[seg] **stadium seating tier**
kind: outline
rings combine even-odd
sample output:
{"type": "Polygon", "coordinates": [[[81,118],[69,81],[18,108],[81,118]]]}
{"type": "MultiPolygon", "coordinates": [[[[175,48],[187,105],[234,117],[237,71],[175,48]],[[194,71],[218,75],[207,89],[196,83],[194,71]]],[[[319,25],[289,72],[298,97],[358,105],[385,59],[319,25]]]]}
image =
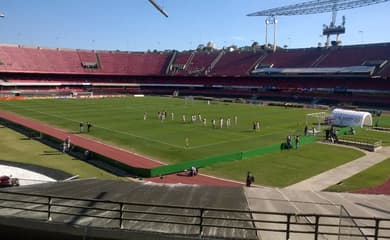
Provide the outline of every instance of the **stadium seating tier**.
{"type": "Polygon", "coordinates": [[[390,91],[390,43],[349,46],[339,46],[327,48],[283,49],[272,52],[260,49],[249,51],[241,51],[225,52],[225,50],[210,52],[135,52],[52,49],[37,47],[28,47],[4,45],[0,47],[0,82],[2,86],[2,91],[12,92],[16,85],[19,90],[32,91],[47,91],[51,86],[56,92],[67,91],[81,91],[92,90],[96,92],[123,93],[157,93],[168,94],[178,89],[185,94],[199,94],[227,96],[244,96],[251,97],[261,91],[261,96],[292,96],[310,99],[319,94],[317,90],[328,92],[337,91],[337,95],[327,94],[319,96],[329,99],[345,99],[352,98],[339,93],[345,91],[354,92],[353,98],[357,101],[376,101],[383,104],[390,91]],[[374,76],[334,76],[320,75],[312,77],[298,75],[294,76],[251,76],[251,71],[261,67],[285,68],[348,67],[363,66],[376,66],[374,76]],[[43,87],[45,83],[59,84],[62,86],[50,85],[43,87]],[[84,86],[95,83],[101,85],[89,87],[84,86]],[[381,98],[373,93],[384,94],[381,98]],[[378,66],[370,64],[383,63],[378,66]]]}

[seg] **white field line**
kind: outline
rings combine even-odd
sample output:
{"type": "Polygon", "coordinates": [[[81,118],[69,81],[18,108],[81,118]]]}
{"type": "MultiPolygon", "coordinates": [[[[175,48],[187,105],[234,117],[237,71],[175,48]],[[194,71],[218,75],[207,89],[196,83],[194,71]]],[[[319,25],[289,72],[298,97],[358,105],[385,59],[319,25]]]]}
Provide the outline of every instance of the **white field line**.
{"type": "MultiPolygon", "coordinates": [[[[85,106],[87,105],[81,105],[81,108],[75,109],[74,108],[65,110],[67,113],[71,113],[90,112],[96,112],[96,109],[92,109],[88,107],[93,106],[97,106],[95,105],[91,105],[85,106]]],[[[121,110],[119,111],[134,109],[138,110],[143,113],[140,109],[133,107],[125,106],[127,107],[120,107],[113,105],[108,105],[109,109],[106,111],[117,110],[121,110]],[[113,107],[114,106],[116,107],[113,107]]],[[[45,104],[36,104],[34,105],[29,105],[23,108],[23,109],[27,109],[30,107],[36,107],[37,105],[42,108],[42,107],[44,108],[49,105],[45,104]]],[[[22,107],[9,104],[6,104],[13,107],[15,107],[22,108],[22,107]]],[[[70,106],[66,105],[64,105],[62,106],[67,108],[70,106]]],[[[62,111],[61,113],[63,113],[62,111]]]]}
{"type": "Polygon", "coordinates": [[[207,144],[195,146],[194,147],[190,147],[187,149],[196,149],[206,147],[213,146],[217,145],[222,144],[233,142],[237,142],[243,140],[254,138],[269,136],[276,135],[279,133],[285,132],[285,130],[281,131],[273,132],[272,133],[259,135],[258,134],[251,136],[244,137],[237,139],[226,141],[222,141],[214,143],[207,144]]]}
{"type": "Polygon", "coordinates": [[[129,150],[127,149],[122,148],[117,146],[108,144],[95,139],[91,139],[83,136],[77,136],[79,137],[88,140],[92,140],[99,143],[100,144],[113,148],[126,152],[128,152],[132,154],[149,160],[160,163],[160,164],[167,165],[166,163],[150,158],[152,157],[145,156],[129,150]]]}
{"type": "MultiPolygon", "coordinates": [[[[130,153],[138,156],[144,158],[160,163],[166,165],[166,164],[162,162],[151,158],[126,149],[116,146],[105,143],[95,139],[93,139],[79,135],[77,136],[80,138],[82,138],[87,140],[91,140],[99,143],[100,144],[114,148],[118,149],[125,152],[129,152],[130,153]]],[[[56,116],[51,114],[46,113],[36,110],[26,109],[29,111],[36,112],[45,115],[51,116],[56,118],[63,119],[74,122],[79,122],[72,119],[61,117],[56,116]]],[[[58,130],[63,131],[63,129],[61,129],[54,127],[50,126],[53,128],[58,130]]],[[[123,134],[123,132],[119,132],[117,133],[123,134]]],[[[110,131],[113,131],[111,130],[107,129],[110,131]]],[[[101,128],[103,127],[98,127],[101,128]]],[[[20,106],[19,108],[21,108],[20,106]]],[[[95,128],[95,125],[94,126],[95,128]]]]}
{"type": "MultiPolygon", "coordinates": [[[[131,133],[120,131],[115,130],[99,126],[100,125],[94,125],[94,127],[106,130],[112,132],[124,135],[126,135],[141,139],[153,142],[155,142],[181,149],[185,149],[185,147],[183,146],[176,145],[172,144],[157,140],[136,135],[131,133]]],[[[65,120],[77,123],[81,122],[79,121],[61,116],[61,117],[57,115],[46,113],[41,111],[23,108],[18,106],[18,108],[29,111],[38,113],[44,115],[51,116],[49,117],[54,117],[60,119],[65,119],[65,120]]]]}
{"type": "MultiPolygon", "coordinates": [[[[218,142],[208,144],[193,146],[195,147],[189,147],[177,145],[154,139],[141,136],[137,135],[127,132],[120,131],[103,127],[98,125],[94,125],[94,128],[98,128],[103,129],[107,131],[113,132],[118,134],[125,135],[141,139],[152,142],[154,142],[173,147],[181,149],[190,149],[190,150],[203,148],[213,146],[245,140],[257,137],[262,137],[274,135],[280,133],[285,131],[280,131],[267,134],[260,135],[248,136],[240,138],[236,138],[233,140],[220,141],[218,142]]],[[[18,106],[13,106],[27,111],[35,112],[40,114],[49,116],[54,117],[60,119],[64,119],[73,122],[77,123],[81,122],[79,121],[61,116],[40,111],[22,107],[18,106]]],[[[237,134],[229,132],[225,132],[223,133],[235,136],[242,136],[237,134]]],[[[103,142],[98,142],[101,143],[103,142]]]]}
{"type": "MultiPolygon", "coordinates": [[[[152,142],[156,142],[165,145],[181,149],[194,149],[203,147],[207,147],[209,145],[203,145],[195,147],[188,147],[171,144],[166,142],[153,139],[136,135],[128,132],[119,131],[112,129],[106,128],[98,125],[94,125],[94,127],[106,130],[107,131],[113,132],[118,134],[131,136],[137,138],[152,142]]],[[[18,106],[13,106],[27,111],[34,112],[44,115],[57,118],[60,119],[64,119],[71,122],[79,123],[81,121],[79,121],[61,116],[40,111],[22,107],[18,106]]],[[[246,139],[247,138],[243,138],[241,139],[230,141],[223,141],[215,143],[209,144],[210,146],[227,143],[230,142],[234,142],[239,140],[246,139]]]]}
{"type": "Polygon", "coordinates": [[[187,149],[196,149],[212,146],[228,143],[233,142],[241,141],[241,140],[253,138],[255,136],[248,136],[246,137],[245,137],[233,140],[225,141],[221,141],[213,143],[201,145],[196,146],[192,147],[188,147],[187,149]]]}
{"type": "Polygon", "coordinates": [[[389,131],[376,129],[366,129],[369,131],[376,132],[389,133],[390,133],[389,131]]]}
{"type": "Polygon", "coordinates": [[[154,139],[149,138],[136,135],[131,133],[119,131],[103,127],[99,127],[98,125],[98,129],[99,128],[116,133],[124,135],[126,135],[141,139],[146,140],[152,142],[162,143],[160,144],[171,146],[176,148],[185,149],[185,147],[169,143],[162,141],[161,141],[154,139]]]}

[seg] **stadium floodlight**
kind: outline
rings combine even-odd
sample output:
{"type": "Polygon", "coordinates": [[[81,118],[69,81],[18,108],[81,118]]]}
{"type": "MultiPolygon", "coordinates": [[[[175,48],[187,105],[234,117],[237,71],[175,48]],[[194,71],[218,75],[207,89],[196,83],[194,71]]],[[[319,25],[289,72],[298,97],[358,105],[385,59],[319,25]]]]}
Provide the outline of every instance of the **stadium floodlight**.
{"type": "MultiPolygon", "coordinates": [[[[336,21],[337,11],[341,10],[345,10],[354,8],[363,7],[375,4],[389,2],[390,0],[311,0],[311,1],[279,7],[264,10],[248,14],[246,16],[260,16],[271,17],[275,18],[278,16],[306,15],[311,14],[315,14],[328,12],[332,12],[332,20],[329,25],[325,25],[323,31],[323,35],[327,36],[326,46],[329,46],[329,39],[330,35],[337,35],[335,43],[341,42],[338,40],[339,34],[345,34],[345,18],[343,18],[343,24],[339,26],[336,26],[336,21]]],[[[268,24],[266,21],[266,25],[268,24]]]]}
{"type": "Polygon", "coordinates": [[[148,0],[152,5],[166,17],[168,17],[168,13],[157,3],[153,0],[148,0]]]}

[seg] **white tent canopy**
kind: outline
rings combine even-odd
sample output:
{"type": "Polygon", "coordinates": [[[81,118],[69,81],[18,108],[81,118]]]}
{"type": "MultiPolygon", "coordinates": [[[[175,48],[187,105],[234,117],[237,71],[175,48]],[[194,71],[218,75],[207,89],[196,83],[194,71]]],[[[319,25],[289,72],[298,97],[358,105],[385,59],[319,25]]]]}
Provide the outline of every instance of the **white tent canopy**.
{"type": "Polygon", "coordinates": [[[344,126],[357,126],[361,127],[366,126],[372,126],[372,117],[371,113],[367,112],[360,111],[348,110],[336,108],[332,111],[331,116],[331,120],[333,125],[344,126]]]}

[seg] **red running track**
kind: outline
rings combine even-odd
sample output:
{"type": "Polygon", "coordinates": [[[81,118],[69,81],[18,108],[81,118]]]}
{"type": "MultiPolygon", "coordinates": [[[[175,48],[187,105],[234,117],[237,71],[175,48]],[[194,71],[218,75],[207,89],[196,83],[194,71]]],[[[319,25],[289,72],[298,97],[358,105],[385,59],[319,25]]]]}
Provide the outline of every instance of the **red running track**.
{"type": "MultiPolygon", "coordinates": [[[[70,133],[46,124],[11,113],[3,111],[0,111],[0,118],[2,118],[42,133],[51,136],[60,140],[65,140],[69,135],[71,142],[71,144],[82,148],[130,166],[141,168],[153,168],[164,164],[160,162],[137,154],[118,147],[106,144],[105,143],[88,138],[80,134],[70,133]]],[[[145,179],[148,181],[163,183],[174,183],[193,184],[208,185],[231,186],[243,186],[243,184],[236,182],[212,177],[200,174],[194,177],[190,177],[173,174],[162,177],[151,178],[145,179]]]]}
{"type": "Polygon", "coordinates": [[[355,191],[354,192],[358,193],[375,194],[381,194],[390,195],[390,177],[387,181],[382,184],[378,186],[373,187],[365,189],[363,189],[355,191]]]}

